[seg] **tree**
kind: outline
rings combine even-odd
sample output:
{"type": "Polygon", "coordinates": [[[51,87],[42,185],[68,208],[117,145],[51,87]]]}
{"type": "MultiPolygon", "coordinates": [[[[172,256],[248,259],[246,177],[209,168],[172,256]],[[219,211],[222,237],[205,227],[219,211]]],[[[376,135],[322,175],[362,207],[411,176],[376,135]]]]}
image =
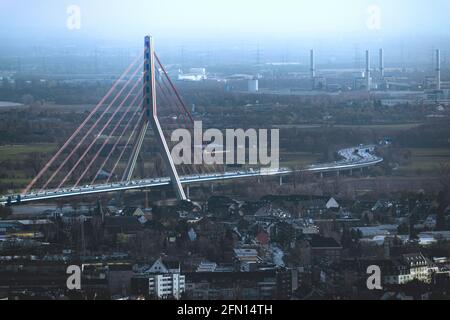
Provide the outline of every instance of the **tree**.
{"type": "Polygon", "coordinates": [[[438,195],[438,209],[436,221],[436,231],[442,231],[446,230],[446,224],[445,211],[447,207],[446,200],[446,196],[444,191],[440,191],[438,195]]]}
{"type": "Polygon", "coordinates": [[[71,201],[70,204],[71,208],[75,211],[76,214],[78,211],[79,208],[80,210],[80,205],[78,201],[71,201]]]}
{"type": "Polygon", "coordinates": [[[418,239],[418,235],[416,230],[415,227],[419,220],[418,214],[417,213],[415,209],[410,215],[409,220],[409,236],[410,240],[416,240],[418,239]]]}
{"type": "Polygon", "coordinates": [[[443,192],[446,193],[447,198],[446,199],[448,202],[449,198],[448,198],[450,191],[450,163],[441,163],[440,166],[440,183],[442,187],[443,192]]]}
{"type": "Polygon", "coordinates": [[[446,221],[445,212],[447,208],[450,204],[450,163],[440,164],[440,183],[442,188],[437,197],[438,207],[436,230],[441,231],[446,230],[446,221]]]}
{"type": "Polygon", "coordinates": [[[6,206],[1,206],[0,204],[0,219],[5,219],[11,215],[12,213],[12,212],[11,208],[6,206]]]}
{"type": "Polygon", "coordinates": [[[22,97],[22,102],[26,105],[31,107],[34,102],[34,97],[32,95],[28,94],[27,94],[22,97]]]}
{"type": "Polygon", "coordinates": [[[162,159],[160,155],[158,155],[155,160],[154,165],[154,169],[157,176],[163,176],[163,163],[162,159]]]}
{"type": "Polygon", "coordinates": [[[401,235],[407,235],[409,232],[409,228],[407,224],[403,223],[404,224],[399,225],[397,229],[398,234],[401,235]]]}
{"type": "Polygon", "coordinates": [[[348,249],[353,247],[353,242],[351,233],[349,229],[346,225],[344,225],[342,235],[341,241],[342,245],[345,249],[348,249]]]}
{"type": "Polygon", "coordinates": [[[33,152],[29,154],[27,159],[27,163],[32,170],[32,172],[33,176],[37,175],[40,170],[42,169],[43,165],[43,159],[40,153],[36,152],[33,152]]]}

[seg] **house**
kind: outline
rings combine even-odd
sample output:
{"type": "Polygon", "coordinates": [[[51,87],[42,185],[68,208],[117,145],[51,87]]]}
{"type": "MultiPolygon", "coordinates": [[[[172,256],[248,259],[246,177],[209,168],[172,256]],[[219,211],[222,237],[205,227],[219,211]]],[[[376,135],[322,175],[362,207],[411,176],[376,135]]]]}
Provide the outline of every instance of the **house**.
{"type": "Polygon", "coordinates": [[[179,262],[171,261],[163,261],[161,258],[154,262],[154,263],[147,272],[150,273],[154,274],[161,273],[180,273],[181,271],[181,266],[179,262]]]}
{"type": "Polygon", "coordinates": [[[410,254],[404,254],[399,258],[392,260],[394,266],[389,270],[384,278],[385,283],[389,284],[400,285],[405,284],[411,281],[416,280],[427,283],[431,283],[432,278],[435,273],[439,272],[439,268],[422,254],[420,253],[414,253],[410,254]]]}
{"type": "Polygon", "coordinates": [[[429,215],[424,222],[424,226],[429,229],[434,229],[436,227],[437,223],[437,215],[429,215]]]}
{"type": "Polygon", "coordinates": [[[410,301],[415,299],[411,296],[407,296],[405,293],[401,292],[386,292],[381,298],[380,300],[389,300],[406,301],[410,301]]]}
{"type": "Polygon", "coordinates": [[[188,232],[188,236],[190,241],[193,242],[197,240],[197,234],[193,228],[191,228],[188,232]]]}
{"type": "Polygon", "coordinates": [[[139,222],[143,225],[145,225],[149,220],[144,216],[140,216],[138,219],[139,222]]]}
{"type": "Polygon", "coordinates": [[[294,270],[282,269],[271,269],[273,270],[256,271],[241,273],[243,272],[200,272],[188,273],[186,276],[186,293],[188,298],[194,300],[258,300],[289,299],[292,295],[293,290],[297,288],[294,285],[294,270]]]}
{"type": "Polygon", "coordinates": [[[189,211],[181,210],[183,211],[178,211],[179,218],[184,220],[188,220],[186,221],[191,224],[195,224],[201,221],[202,220],[202,216],[197,212],[189,211]]]}
{"type": "Polygon", "coordinates": [[[320,232],[319,227],[315,225],[307,225],[309,226],[302,227],[301,230],[302,234],[307,235],[319,234],[320,232]]]}
{"type": "Polygon", "coordinates": [[[238,202],[230,198],[222,196],[213,196],[208,199],[207,208],[208,212],[216,216],[224,218],[228,217],[234,214],[239,212],[238,202]]]}
{"type": "Polygon", "coordinates": [[[338,210],[340,207],[339,203],[333,198],[330,198],[328,202],[326,204],[326,208],[329,210],[338,210]]]}
{"type": "Polygon", "coordinates": [[[211,262],[201,262],[199,266],[198,267],[196,272],[215,272],[217,268],[217,263],[211,262]]]}
{"type": "Polygon", "coordinates": [[[134,235],[141,231],[143,227],[141,223],[137,217],[121,216],[116,217],[105,217],[104,228],[106,233],[110,235],[115,235],[119,234],[128,235],[134,235]]]}
{"type": "Polygon", "coordinates": [[[341,259],[343,247],[335,239],[318,235],[313,235],[310,240],[311,249],[311,253],[313,261],[327,260],[333,262],[339,262],[341,259]]]}
{"type": "Polygon", "coordinates": [[[86,221],[92,218],[92,213],[88,211],[90,210],[84,209],[80,209],[79,211],[75,211],[69,212],[64,213],[62,217],[61,217],[63,224],[68,225],[73,225],[81,222],[82,221],[86,221]]]}
{"type": "Polygon", "coordinates": [[[109,263],[107,267],[108,273],[107,271],[108,286],[111,294],[115,294],[126,295],[130,293],[130,287],[131,279],[133,276],[132,264],[128,263],[109,263]]]}
{"type": "Polygon", "coordinates": [[[197,234],[197,238],[200,239],[200,238],[204,238],[210,241],[219,241],[225,234],[227,229],[226,229],[224,224],[218,224],[211,220],[211,219],[206,218],[199,221],[199,222],[195,227],[195,233],[197,234]]]}
{"type": "Polygon", "coordinates": [[[22,230],[22,228],[20,224],[14,221],[0,221],[0,235],[3,235],[8,233],[17,231],[22,230]]]}
{"type": "Polygon", "coordinates": [[[140,217],[145,216],[145,214],[143,210],[141,208],[137,207],[128,207],[124,209],[122,213],[123,216],[132,217],[140,217]]]}
{"type": "Polygon", "coordinates": [[[299,201],[298,205],[300,209],[300,215],[303,216],[315,216],[324,214],[327,210],[327,200],[323,198],[314,198],[312,199],[299,201]]]}
{"type": "Polygon", "coordinates": [[[291,213],[284,209],[278,208],[273,208],[270,204],[269,206],[265,206],[261,208],[255,213],[255,217],[260,218],[264,218],[271,217],[275,218],[288,219],[292,217],[291,213]]]}
{"type": "Polygon", "coordinates": [[[378,200],[373,206],[371,209],[372,213],[373,212],[381,210],[386,210],[392,208],[394,205],[395,204],[388,200],[378,200]]]}
{"type": "Polygon", "coordinates": [[[256,249],[248,248],[240,248],[238,249],[234,249],[234,256],[236,267],[239,271],[244,272],[248,272],[254,269],[255,269],[258,264],[262,263],[262,259],[260,258],[256,249]]]}
{"type": "Polygon", "coordinates": [[[264,246],[267,246],[269,244],[270,240],[269,234],[265,231],[262,231],[258,233],[256,237],[256,241],[260,244],[264,246]]]}
{"type": "Polygon", "coordinates": [[[354,230],[361,234],[363,238],[370,238],[378,236],[387,236],[396,235],[398,231],[398,225],[394,224],[390,225],[384,225],[365,227],[356,227],[352,229],[354,230]]]}

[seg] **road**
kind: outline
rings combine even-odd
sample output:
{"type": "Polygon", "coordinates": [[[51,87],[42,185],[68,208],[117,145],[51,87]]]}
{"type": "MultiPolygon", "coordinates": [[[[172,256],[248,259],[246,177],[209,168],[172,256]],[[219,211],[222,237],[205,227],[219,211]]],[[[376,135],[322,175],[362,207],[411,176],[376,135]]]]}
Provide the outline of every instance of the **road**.
{"type": "MultiPolygon", "coordinates": [[[[152,188],[170,185],[170,178],[166,177],[109,184],[104,184],[67,189],[49,190],[41,192],[32,192],[28,194],[12,195],[2,196],[0,199],[0,204],[4,205],[7,204],[11,205],[46,200],[105,193],[121,191],[152,188]]],[[[338,152],[342,159],[331,163],[327,163],[312,165],[302,170],[308,172],[317,173],[336,172],[364,168],[376,165],[384,160],[374,154],[375,146],[362,146],[343,149],[338,152]]],[[[223,181],[235,179],[253,178],[264,176],[284,176],[294,173],[290,168],[268,169],[251,169],[243,171],[186,176],[180,177],[181,183],[187,185],[198,183],[223,181]]]]}

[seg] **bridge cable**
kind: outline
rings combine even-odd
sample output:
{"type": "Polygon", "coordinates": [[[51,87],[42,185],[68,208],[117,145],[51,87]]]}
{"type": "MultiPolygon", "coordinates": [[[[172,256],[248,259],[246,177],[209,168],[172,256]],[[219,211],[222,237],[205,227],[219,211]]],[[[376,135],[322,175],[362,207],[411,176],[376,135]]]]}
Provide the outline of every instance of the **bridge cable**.
{"type": "MultiPolygon", "coordinates": [[[[121,125],[126,116],[129,114],[132,109],[133,106],[136,102],[139,97],[140,96],[136,95],[133,100],[128,107],[114,127],[107,138],[105,140],[102,145],[97,151],[97,152],[86,167],[82,174],[81,174],[73,188],[76,188],[87,173],[105,147],[110,141],[117,130],[121,125]]],[[[136,114],[138,110],[137,108],[134,114],[136,114]]]]}
{"type": "MultiPolygon", "coordinates": [[[[120,143],[126,132],[138,114],[139,116],[142,111],[142,109],[138,108],[136,110],[122,131],[120,135],[116,140],[115,144],[114,145],[100,167],[90,184],[90,185],[94,185],[98,177],[113,154],[117,148],[119,143],[120,143]]],[[[141,100],[138,104],[138,106],[142,104],[143,100],[142,98],[141,100]]]]}
{"type": "Polygon", "coordinates": [[[90,129],[88,131],[82,138],[75,147],[65,159],[51,176],[42,188],[40,192],[47,188],[47,187],[60,171],[68,161],[75,153],[81,146],[82,144],[100,122],[103,118],[106,113],[110,110],[113,105],[118,99],[123,92],[130,83],[133,78],[141,68],[140,65],[134,72],[133,74],[124,86],[110,103],[90,129]]]}
{"type": "Polygon", "coordinates": [[[44,175],[54,162],[62,153],[69,145],[80,132],[89,121],[92,117],[99,109],[111,95],[124,78],[138,61],[140,60],[142,55],[140,55],[133,61],[119,77],[113,85],[84,121],[80,125],[64,144],[57,152],[45,165],[32,181],[28,185],[23,191],[24,194],[28,193],[40,178],[44,175]]]}
{"type": "Polygon", "coordinates": [[[82,155],[83,156],[79,157],[76,163],[71,169],[69,172],[60,183],[58,186],[58,189],[62,187],[78,166],[88,153],[96,142],[97,142],[99,138],[107,128],[115,117],[120,109],[122,108],[133,92],[136,88],[141,82],[141,77],[139,77],[139,78],[128,93],[125,98],[117,108],[109,119],[104,125],[102,129],[97,134],[93,141],[91,143],[82,155]]]}

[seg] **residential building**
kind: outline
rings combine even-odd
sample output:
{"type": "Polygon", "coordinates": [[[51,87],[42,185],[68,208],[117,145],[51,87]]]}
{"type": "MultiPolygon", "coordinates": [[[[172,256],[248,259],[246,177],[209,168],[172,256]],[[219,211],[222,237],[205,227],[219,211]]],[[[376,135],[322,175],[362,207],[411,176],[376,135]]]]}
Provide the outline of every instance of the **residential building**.
{"type": "Polygon", "coordinates": [[[316,262],[322,260],[327,260],[333,262],[339,262],[341,259],[343,247],[335,239],[321,236],[319,235],[313,235],[310,240],[312,260],[316,262]]]}
{"type": "Polygon", "coordinates": [[[234,249],[234,260],[235,258],[236,269],[242,272],[250,272],[250,271],[255,269],[257,265],[261,263],[262,261],[261,257],[258,254],[257,250],[255,249],[248,248],[244,248],[242,249],[234,249]]]}
{"type": "Polygon", "coordinates": [[[422,282],[429,283],[431,282],[433,274],[439,272],[439,268],[433,263],[425,257],[420,253],[414,253],[412,254],[404,254],[398,259],[393,259],[393,268],[390,270],[391,274],[384,277],[385,283],[389,284],[393,284],[402,285],[414,280],[418,280],[422,282]]]}
{"type": "Polygon", "coordinates": [[[165,261],[158,259],[150,268],[133,277],[132,281],[132,287],[135,294],[143,294],[154,298],[163,300],[170,299],[180,300],[185,290],[185,276],[181,274],[180,262],[165,261]]]}

